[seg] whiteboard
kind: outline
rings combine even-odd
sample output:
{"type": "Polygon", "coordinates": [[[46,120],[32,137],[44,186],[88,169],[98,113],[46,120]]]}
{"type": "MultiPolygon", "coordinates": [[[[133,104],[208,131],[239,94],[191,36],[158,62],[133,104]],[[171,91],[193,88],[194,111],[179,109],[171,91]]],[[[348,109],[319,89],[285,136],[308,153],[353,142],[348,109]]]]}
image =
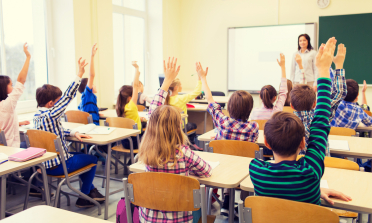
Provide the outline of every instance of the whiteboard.
{"type": "Polygon", "coordinates": [[[304,24],[282,25],[272,26],[228,28],[228,68],[227,83],[229,91],[244,90],[257,94],[264,85],[273,85],[275,89],[279,90],[281,75],[281,69],[277,62],[280,57],[280,53],[285,54],[286,64],[286,69],[287,79],[290,79],[292,60],[294,54],[298,48],[298,36],[305,33],[309,35],[311,39],[311,45],[317,50],[316,41],[316,23],[308,23],[304,24]]]}

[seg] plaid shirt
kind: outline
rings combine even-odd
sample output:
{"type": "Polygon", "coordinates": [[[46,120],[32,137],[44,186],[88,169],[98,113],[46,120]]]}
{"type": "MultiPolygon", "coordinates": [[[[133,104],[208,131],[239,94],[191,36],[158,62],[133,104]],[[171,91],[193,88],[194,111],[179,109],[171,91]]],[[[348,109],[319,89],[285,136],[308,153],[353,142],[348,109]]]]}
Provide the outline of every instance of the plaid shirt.
{"type": "MultiPolygon", "coordinates": [[[[212,169],[210,165],[202,159],[190,149],[187,146],[183,145],[180,151],[177,151],[177,161],[175,166],[173,162],[169,162],[165,164],[161,167],[146,166],[146,172],[159,172],[176,174],[184,176],[188,176],[191,174],[200,177],[210,177],[212,173],[212,169]]],[[[177,223],[184,222],[193,222],[192,211],[188,212],[176,212],[156,210],[140,207],[139,212],[140,222],[163,222],[169,223],[173,222],[177,223]]],[[[149,114],[149,118],[151,117],[151,113],[159,106],[163,105],[168,92],[166,92],[160,89],[158,93],[155,96],[150,106],[149,114]]]]}
{"type": "MultiPolygon", "coordinates": [[[[56,134],[61,140],[64,151],[64,157],[66,161],[73,156],[68,153],[68,147],[64,136],[72,136],[76,133],[63,128],[60,120],[70,102],[72,101],[75,96],[81,82],[81,78],[77,77],[75,81],[70,84],[70,85],[58,102],[51,108],[41,107],[35,115],[33,119],[34,127],[35,129],[50,132],[56,134]]],[[[60,155],[56,156],[58,157],[43,163],[47,169],[51,168],[60,164],[61,162],[60,155]]]]}
{"type": "Polygon", "coordinates": [[[331,124],[332,127],[339,127],[350,128],[355,130],[361,122],[365,125],[367,126],[371,126],[372,124],[372,117],[371,117],[366,113],[364,111],[357,103],[342,101],[338,107],[335,117],[332,121],[331,124]]]}
{"type": "Polygon", "coordinates": [[[244,122],[243,120],[231,118],[227,116],[223,113],[219,104],[215,103],[209,103],[207,110],[213,118],[213,122],[215,126],[218,130],[216,135],[215,140],[232,140],[245,141],[254,142],[258,139],[259,133],[259,127],[257,123],[253,121],[248,121],[244,122]]]}
{"type": "MultiPolygon", "coordinates": [[[[331,101],[331,109],[330,122],[335,117],[336,111],[338,107],[342,100],[346,97],[347,93],[347,90],[345,76],[345,70],[343,69],[339,69],[335,71],[331,68],[330,69],[330,76],[333,78],[330,80],[333,80],[332,84],[331,101]]],[[[314,116],[314,109],[313,109],[309,111],[294,111],[294,114],[301,119],[302,123],[304,124],[305,130],[306,147],[307,147],[308,141],[310,134],[310,126],[314,116]]],[[[300,154],[305,154],[306,149],[300,152],[300,154]]]]}

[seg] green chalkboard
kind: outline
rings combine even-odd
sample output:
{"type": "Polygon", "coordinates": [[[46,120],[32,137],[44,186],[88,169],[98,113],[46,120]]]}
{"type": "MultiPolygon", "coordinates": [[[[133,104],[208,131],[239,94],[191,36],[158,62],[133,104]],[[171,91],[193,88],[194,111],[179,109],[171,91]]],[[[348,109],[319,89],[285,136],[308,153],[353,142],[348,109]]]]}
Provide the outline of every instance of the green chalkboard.
{"type": "Polygon", "coordinates": [[[372,73],[368,71],[372,68],[372,12],[367,14],[340,15],[336,16],[323,16],[319,17],[319,45],[326,42],[329,38],[334,36],[337,40],[337,44],[343,43],[347,49],[346,58],[344,65],[347,79],[354,79],[361,85],[365,79],[368,84],[372,84],[372,73]]]}

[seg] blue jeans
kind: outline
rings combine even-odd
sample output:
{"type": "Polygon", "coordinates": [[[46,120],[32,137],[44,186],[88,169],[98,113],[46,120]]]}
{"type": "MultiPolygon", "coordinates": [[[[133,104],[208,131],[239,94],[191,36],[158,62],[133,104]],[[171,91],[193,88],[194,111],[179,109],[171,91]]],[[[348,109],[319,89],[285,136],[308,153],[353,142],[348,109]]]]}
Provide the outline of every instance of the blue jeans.
{"type": "MultiPolygon", "coordinates": [[[[70,173],[77,170],[90,164],[97,164],[97,157],[94,156],[81,153],[70,153],[75,155],[66,161],[66,165],[68,173],[70,173]]],[[[82,183],[81,192],[88,195],[89,194],[91,190],[95,188],[93,184],[92,183],[95,176],[96,169],[96,165],[87,172],[80,175],[79,176],[82,181],[82,183]]],[[[46,171],[48,175],[64,175],[63,167],[61,163],[58,167],[52,170],[48,169],[46,171]]]]}

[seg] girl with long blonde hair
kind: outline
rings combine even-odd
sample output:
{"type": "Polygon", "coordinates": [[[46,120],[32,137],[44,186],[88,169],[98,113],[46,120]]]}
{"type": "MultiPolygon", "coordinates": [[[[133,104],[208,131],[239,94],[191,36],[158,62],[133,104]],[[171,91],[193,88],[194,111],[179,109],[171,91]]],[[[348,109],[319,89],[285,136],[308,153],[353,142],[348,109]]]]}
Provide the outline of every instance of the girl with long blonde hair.
{"type": "MultiPolygon", "coordinates": [[[[188,140],[182,129],[181,115],[174,106],[163,105],[167,96],[169,87],[178,74],[180,67],[176,68],[177,59],[168,60],[167,67],[164,60],[164,67],[165,79],[160,90],[155,96],[150,106],[148,126],[141,143],[138,156],[140,161],[146,165],[146,172],[161,172],[177,174],[187,176],[190,174],[202,177],[210,177],[212,172],[212,168],[207,162],[202,159],[187,146],[188,140]]],[[[183,219],[183,222],[193,222],[192,212],[175,212],[147,209],[140,206],[139,211],[140,222],[159,222],[183,219]]]]}

